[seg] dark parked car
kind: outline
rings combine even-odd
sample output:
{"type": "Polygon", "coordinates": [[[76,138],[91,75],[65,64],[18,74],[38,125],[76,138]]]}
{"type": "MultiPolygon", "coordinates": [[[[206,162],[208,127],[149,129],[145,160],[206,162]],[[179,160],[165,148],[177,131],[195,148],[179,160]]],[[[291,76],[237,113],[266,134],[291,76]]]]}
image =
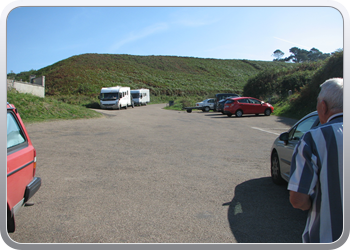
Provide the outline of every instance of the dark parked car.
{"type": "Polygon", "coordinates": [[[216,94],[215,97],[215,103],[214,110],[217,111],[218,111],[218,102],[221,100],[225,99],[229,97],[239,97],[239,95],[238,94],[230,93],[218,93],[220,94],[216,94]]]}
{"type": "Polygon", "coordinates": [[[291,161],[294,150],[300,139],[305,133],[311,129],[320,125],[319,117],[316,110],[301,119],[287,132],[282,133],[274,142],[271,149],[271,175],[273,182],[277,184],[281,184],[287,181],[288,183],[290,176],[290,169],[291,161]]]}
{"type": "Polygon", "coordinates": [[[221,112],[222,112],[223,115],[224,113],[224,106],[227,100],[230,100],[228,99],[233,98],[237,96],[230,96],[232,97],[228,97],[223,99],[218,102],[217,106],[216,111],[221,112]]]}

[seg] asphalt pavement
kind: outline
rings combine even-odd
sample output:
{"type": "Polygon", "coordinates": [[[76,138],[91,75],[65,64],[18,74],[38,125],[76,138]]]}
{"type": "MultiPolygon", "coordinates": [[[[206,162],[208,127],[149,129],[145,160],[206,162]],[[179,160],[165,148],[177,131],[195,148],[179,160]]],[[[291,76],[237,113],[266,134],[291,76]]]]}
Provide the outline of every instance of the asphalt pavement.
{"type": "Polygon", "coordinates": [[[291,208],[286,185],[276,186],[270,178],[270,148],[277,135],[289,129],[295,120],[272,116],[258,116],[228,117],[219,113],[196,111],[191,112],[163,110],[164,104],[157,104],[121,110],[96,110],[104,114],[104,118],[41,122],[27,125],[28,132],[37,151],[37,176],[42,177],[42,187],[31,200],[35,205],[22,208],[16,220],[16,232],[9,235],[14,242],[23,243],[272,243],[300,243],[307,213],[291,208]]]}

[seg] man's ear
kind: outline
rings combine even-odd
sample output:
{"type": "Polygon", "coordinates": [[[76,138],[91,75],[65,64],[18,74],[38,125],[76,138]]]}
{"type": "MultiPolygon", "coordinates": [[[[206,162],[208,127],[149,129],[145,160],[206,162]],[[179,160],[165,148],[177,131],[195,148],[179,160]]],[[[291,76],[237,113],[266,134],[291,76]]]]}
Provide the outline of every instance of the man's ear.
{"type": "Polygon", "coordinates": [[[322,115],[327,115],[328,111],[329,111],[327,103],[323,100],[322,99],[320,106],[321,104],[321,112],[324,114],[322,115]]]}

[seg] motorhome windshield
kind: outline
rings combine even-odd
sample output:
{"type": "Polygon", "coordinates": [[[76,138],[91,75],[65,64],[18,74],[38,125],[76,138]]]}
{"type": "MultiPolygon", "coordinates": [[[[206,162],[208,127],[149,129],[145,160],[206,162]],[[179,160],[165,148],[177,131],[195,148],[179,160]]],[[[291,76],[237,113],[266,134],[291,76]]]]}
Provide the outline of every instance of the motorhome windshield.
{"type": "Polygon", "coordinates": [[[114,92],[116,93],[101,93],[100,95],[100,99],[103,100],[117,100],[118,98],[118,92],[114,92]]]}

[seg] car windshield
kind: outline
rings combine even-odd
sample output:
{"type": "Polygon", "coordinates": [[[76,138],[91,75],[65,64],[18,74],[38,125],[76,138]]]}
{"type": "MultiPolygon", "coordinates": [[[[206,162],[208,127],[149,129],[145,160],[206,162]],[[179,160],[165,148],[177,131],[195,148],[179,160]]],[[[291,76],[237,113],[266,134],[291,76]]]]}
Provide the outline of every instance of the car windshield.
{"type": "Polygon", "coordinates": [[[103,100],[114,100],[118,99],[118,92],[114,93],[101,93],[100,95],[100,99],[103,100]]]}
{"type": "Polygon", "coordinates": [[[11,113],[7,113],[7,148],[11,148],[12,147],[20,144],[26,141],[23,133],[17,123],[15,118],[14,117],[11,113]]]}
{"type": "Polygon", "coordinates": [[[140,96],[140,94],[138,93],[133,93],[131,94],[133,98],[139,98],[140,96]]]}
{"type": "Polygon", "coordinates": [[[305,133],[310,130],[314,126],[319,124],[315,122],[318,121],[318,115],[314,115],[307,118],[301,122],[290,131],[289,135],[289,139],[292,140],[300,140],[300,139],[304,134],[305,133]]]}

